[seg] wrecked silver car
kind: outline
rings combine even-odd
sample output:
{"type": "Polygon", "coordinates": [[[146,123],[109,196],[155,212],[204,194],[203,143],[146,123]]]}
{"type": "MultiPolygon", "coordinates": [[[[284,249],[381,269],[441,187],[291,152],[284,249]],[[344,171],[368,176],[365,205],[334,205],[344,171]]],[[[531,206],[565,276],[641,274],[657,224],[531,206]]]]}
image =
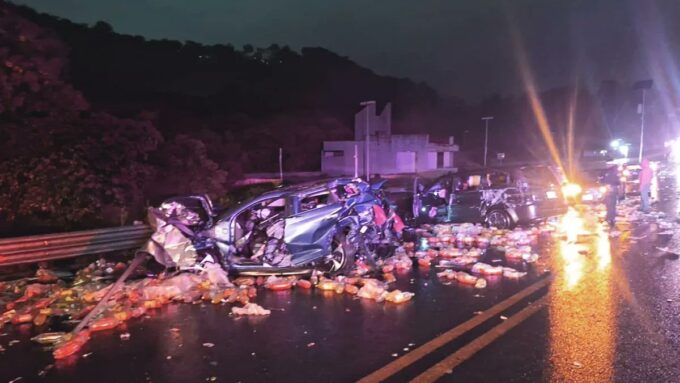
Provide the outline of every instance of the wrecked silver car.
{"type": "Polygon", "coordinates": [[[227,270],[244,275],[275,274],[296,274],[319,270],[333,274],[345,272],[354,265],[355,259],[364,242],[364,236],[377,216],[375,212],[382,202],[381,198],[369,184],[357,179],[338,179],[326,182],[315,182],[275,189],[221,212],[214,207],[207,196],[192,196],[167,199],[160,207],[150,209],[150,221],[155,230],[151,239],[141,251],[152,254],[158,262],[167,267],[189,268],[215,262],[227,270]]]}
{"type": "Polygon", "coordinates": [[[417,182],[417,189],[413,201],[413,216],[417,223],[462,222],[482,223],[499,228],[512,228],[518,225],[527,224],[565,213],[568,208],[560,191],[560,182],[557,173],[547,165],[507,168],[485,169],[441,176],[427,186],[417,182]]]}

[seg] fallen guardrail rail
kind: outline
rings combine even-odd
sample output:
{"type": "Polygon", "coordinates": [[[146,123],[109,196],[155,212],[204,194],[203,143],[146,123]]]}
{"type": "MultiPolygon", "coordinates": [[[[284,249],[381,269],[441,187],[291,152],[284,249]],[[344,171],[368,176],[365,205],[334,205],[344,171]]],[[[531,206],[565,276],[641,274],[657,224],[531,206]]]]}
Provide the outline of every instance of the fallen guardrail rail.
{"type": "Polygon", "coordinates": [[[0,239],[0,267],[72,258],[87,255],[129,250],[140,247],[148,240],[152,233],[151,227],[145,225],[127,226],[62,233],[19,237],[0,239]]]}

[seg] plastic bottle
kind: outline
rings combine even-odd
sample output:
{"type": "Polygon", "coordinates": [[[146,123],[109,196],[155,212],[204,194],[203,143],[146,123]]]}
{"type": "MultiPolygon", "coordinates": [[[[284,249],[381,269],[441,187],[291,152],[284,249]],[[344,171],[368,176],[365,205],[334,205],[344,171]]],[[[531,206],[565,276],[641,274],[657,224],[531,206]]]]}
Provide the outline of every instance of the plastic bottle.
{"type": "Polygon", "coordinates": [[[309,289],[312,287],[312,283],[309,280],[301,279],[297,281],[297,286],[304,289],[309,289]]]}
{"type": "Polygon", "coordinates": [[[34,319],[33,318],[33,323],[35,326],[39,326],[43,325],[46,321],[47,319],[47,315],[41,313],[37,315],[36,315],[34,319]]]}
{"type": "Polygon", "coordinates": [[[32,313],[28,312],[30,313],[25,313],[14,315],[12,318],[12,324],[18,325],[19,324],[28,323],[32,322],[34,318],[32,313]]]}
{"type": "Polygon", "coordinates": [[[54,359],[62,359],[72,355],[79,351],[89,339],[89,331],[83,330],[73,338],[57,346],[53,352],[54,359]]]}
{"type": "Polygon", "coordinates": [[[352,295],[356,295],[358,293],[359,289],[357,286],[350,284],[345,284],[344,289],[345,292],[352,295]]]}
{"type": "Polygon", "coordinates": [[[102,331],[112,329],[119,325],[120,321],[114,317],[103,317],[89,324],[88,328],[92,332],[102,331]]]}

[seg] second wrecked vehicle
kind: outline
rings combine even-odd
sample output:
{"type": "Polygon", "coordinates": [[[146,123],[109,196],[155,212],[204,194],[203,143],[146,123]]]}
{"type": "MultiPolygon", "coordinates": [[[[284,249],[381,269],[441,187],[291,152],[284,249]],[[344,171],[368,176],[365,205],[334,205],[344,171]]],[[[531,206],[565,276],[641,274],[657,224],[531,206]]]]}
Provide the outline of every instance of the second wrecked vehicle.
{"type": "Polygon", "coordinates": [[[167,200],[158,208],[150,209],[150,221],[155,230],[151,239],[141,251],[149,253],[160,263],[167,267],[190,268],[198,264],[217,263],[227,270],[245,275],[306,273],[315,270],[336,274],[349,271],[358,256],[370,256],[361,251],[367,248],[366,241],[382,239],[385,230],[399,234],[404,224],[392,214],[380,214],[384,201],[378,190],[381,185],[372,186],[358,179],[337,179],[326,182],[315,182],[275,189],[223,211],[215,208],[207,196],[180,197],[167,200]]]}
{"type": "Polygon", "coordinates": [[[482,223],[499,228],[506,229],[563,214],[568,209],[561,193],[559,174],[547,165],[489,169],[484,169],[456,174],[451,173],[440,177],[428,186],[416,182],[417,190],[413,199],[413,216],[417,223],[438,222],[448,222],[461,223],[465,222],[482,223]]]}

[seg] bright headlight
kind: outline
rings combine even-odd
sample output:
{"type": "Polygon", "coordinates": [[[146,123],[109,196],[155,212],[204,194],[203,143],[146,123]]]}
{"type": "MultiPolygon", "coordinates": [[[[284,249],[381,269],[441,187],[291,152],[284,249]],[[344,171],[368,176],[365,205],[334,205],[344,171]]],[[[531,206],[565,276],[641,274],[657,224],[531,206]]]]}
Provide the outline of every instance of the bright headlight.
{"type": "Polygon", "coordinates": [[[581,194],[582,190],[581,186],[577,184],[573,183],[567,183],[569,184],[565,184],[562,188],[562,193],[564,197],[570,198],[575,197],[581,194]]]}

